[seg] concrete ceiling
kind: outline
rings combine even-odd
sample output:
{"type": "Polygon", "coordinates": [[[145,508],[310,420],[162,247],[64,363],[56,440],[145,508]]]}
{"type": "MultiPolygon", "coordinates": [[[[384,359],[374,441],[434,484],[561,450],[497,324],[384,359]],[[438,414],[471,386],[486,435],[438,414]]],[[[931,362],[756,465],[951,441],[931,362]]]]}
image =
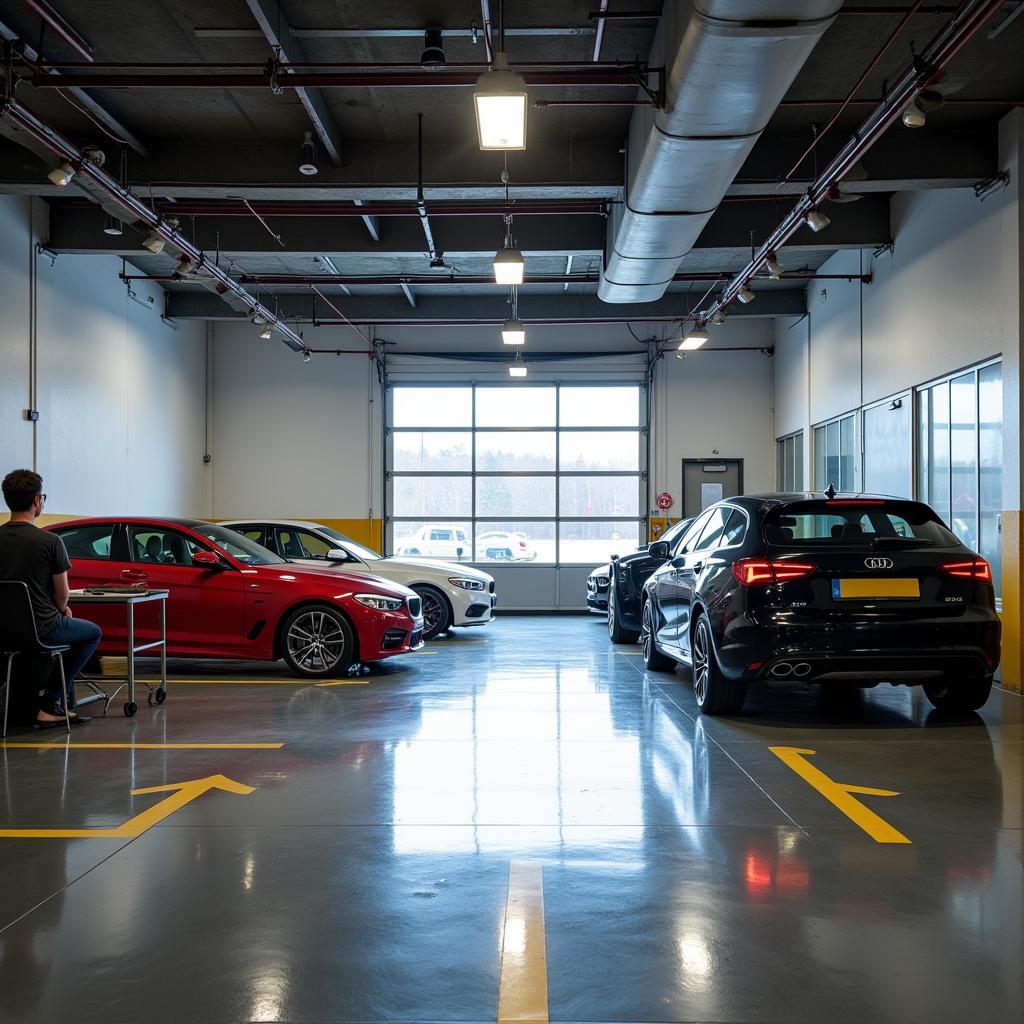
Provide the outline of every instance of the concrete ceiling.
{"type": "MultiPolygon", "coordinates": [[[[437,320],[503,317],[507,304],[503,289],[462,280],[489,275],[490,258],[502,242],[503,156],[477,150],[470,87],[361,86],[294,89],[154,86],[153,75],[259,73],[279,44],[283,60],[305,64],[416,65],[426,24],[443,27],[449,72],[477,74],[486,57],[482,28],[475,44],[469,34],[489,6],[495,34],[499,3],[312,0],[99,0],[81,5],[53,0],[53,6],[92,49],[91,65],[23,2],[3,5],[0,34],[21,41],[75,89],[52,89],[53,74],[19,84],[15,97],[77,145],[100,144],[116,174],[119,137],[127,142],[127,182],[169,217],[178,205],[183,232],[197,245],[246,278],[341,274],[347,284],[330,288],[332,300],[355,319],[437,320]],[[431,272],[424,226],[409,210],[417,187],[417,116],[423,114],[423,187],[435,250],[444,250],[445,269],[431,272]],[[311,178],[298,174],[298,143],[312,127],[318,140],[320,174],[311,178]],[[242,202],[333,204],[311,217],[277,206],[261,222],[242,202]],[[403,216],[351,217],[355,202],[404,204],[403,216]],[[452,216],[440,203],[493,202],[493,212],[452,216]],[[194,201],[216,199],[235,205],[240,215],[204,214],[194,201]],[[444,284],[398,282],[431,274],[444,284]],[[366,276],[396,278],[387,285],[360,283],[366,276]],[[135,75],[131,88],[116,87],[121,75],[135,75]]],[[[1009,3],[957,58],[947,77],[959,87],[920,131],[892,127],[863,162],[867,177],[849,188],[865,194],[857,202],[828,204],[832,225],[818,236],[802,230],[779,258],[788,272],[814,271],[837,249],[882,245],[889,241],[888,196],[896,190],[965,186],[997,175],[996,123],[1024,93],[1024,16],[989,34],[1022,5],[1009,3]]],[[[527,257],[527,276],[571,275],[571,281],[527,284],[520,289],[521,313],[550,318],[644,317],[645,308],[602,306],[594,297],[606,226],[603,205],[621,201],[628,106],[532,107],[527,152],[508,155],[512,201],[594,200],[590,213],[547,212],[515,218],[515,238],[527,257]]],[[[767,236],[813,177],[816,162],[809,158],[789,182],[781,182],[820,125],[826,123],[911,4],[890,4],[890,13],[856,13],[870,4],[848,3],[801,72],[679,273],[735,273],[749,256],[751,243],[767,236]]],[[[52,159],[6,125],[0,127],[0,192],[39,195],[51,202],[50,248],[56,252],[116,253],[140,273],[168,276],[177,261],[170,252],[153,257],[140,247],[144,234],[127,225],[120,239],[102,233],[102,213],[71,186],[59,190],[44,178],[52,159]]],[[[596,0],[552,4],[524,0],[508,6],[506,48],[513,63],[593,64],[596,0]]],[[[912,43],[919,50],[950,16],[950,3],[925,5],[873,71],[817,150],[818,167],[829,160],[907,64],[912,43]]],[[[600,48],[602,61],[643,61],[650,51],[656,20],[608,20],[600,48]]],[[[194,281],[165,281],[174,315],[239,315],[194,281]]],[[[636,88],[605,84],[530,88],[531,99],[604,102],[636,99],[636,88]]],[[[684,315],[712,284],[678,280],[648,315],[684,315]]],[[[795,279],[758,286],[772,295],[742,312],[761,315],[802,302],[803,282],[795,279]]],[[[262,298],[277,296],[295,316],[315,315],[307,285],[260,283],[262,298]]],[[[619,0],[609,5],[615,13],[658,9],[650,0],[619,0]]]]}

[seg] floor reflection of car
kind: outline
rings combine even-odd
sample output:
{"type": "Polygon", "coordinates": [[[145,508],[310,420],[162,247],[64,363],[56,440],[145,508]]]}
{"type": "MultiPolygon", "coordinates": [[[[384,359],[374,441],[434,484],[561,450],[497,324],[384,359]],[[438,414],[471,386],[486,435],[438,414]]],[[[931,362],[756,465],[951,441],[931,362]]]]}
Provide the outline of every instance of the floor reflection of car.
{"type": "Polygon", "coordinates": [[[477,534],[476,543],[478,558],[485,560],[516,561],[534,561],[538,554],[530,544],[525,534],[513,531],[493,531],[477,534]]]}
{"type": "Polygon", "coordinates": [[[327,526],[303,521],[270,520],[252,521],[237,520],[220,523],[296,564],[354,573],[372,574],[410,588],[421,597],[424,622],[424,640],[431,640],[454,626],[484,625],[490,622],[496,599],[494,578],[486,573],[468,566],[437,561],[405,560],[380,555],[327,526]]]}
{"type": "MultiPolygon", "coordinates": [[[[172,656],[270,661],[283,658],[295,675],[317,677],[346,672],[356,661],[376,661],[421,647],[423,624],[419,597],[411,590],[379,578],[322,571],[292,565],[266,549],[225,528],[198,520],[124,519],[82,519],[47,527],[63,539],[72,562],[71,587],[136,584],[169,591],[167,608],[168,654],[172,656]]],[[[127,638],[124,609],[91,606],[88,613],[105,631],[100,653],[124,656],[127,638]]],[[[140,606],[136,640],[143,643],[158,639],[155,619],[140,606]]]]}
{"type": "MultiPolygon", "coordinates": [[[[641,600],[644,582],[666,559],[652,556],[650,551],[651,545],[645,545],[634,553],[615,559],[608,565],[595,570],[596,574],[606,573],[605,596],[602,606],[607,616],[609,637],[613,643],[635,643],[640,633],[641,600]]],[[[659,539],[671,549],[693,521],[690,517],[670,526],[659,539]]]]}
{"type": "Polygon", "coordinates": [[[942,710],[962,711],[981,707],[988,697],[1001,649],[990,564],[960,543],[927,505],[913,501],[861,495],[825,496],[803,493],[734,498],[712,506],[695,520],[672,550],[665,543],[651,545],[650,555],[670,559],[644,585],[641,640],[647,668],[668,671],[678,662],[691,665],[696,703],[707,713],[735,713],[742,707],[748,682],[772,678],[832,684],[921,683],[930,702],[942,710]]]}
{"type": "Polygon", "coordinates": [[[410,536],[395,538],[396,557],[422,557],[439,558],[459,561],[472,559],[472,546],[468,532],[462,529],[445,526],[423,526],[410,536]]]}

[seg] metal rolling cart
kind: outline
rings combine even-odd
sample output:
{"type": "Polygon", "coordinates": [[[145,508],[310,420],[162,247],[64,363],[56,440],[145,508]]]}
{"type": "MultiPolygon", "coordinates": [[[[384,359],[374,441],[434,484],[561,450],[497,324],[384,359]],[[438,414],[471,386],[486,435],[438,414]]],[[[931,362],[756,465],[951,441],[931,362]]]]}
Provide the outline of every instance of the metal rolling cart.
{"type": "Polygon", "coordinates": [[[139,708],[135,699],[135,656],[145,651],[160,649],[160,679],[156,684],[144,679],[147,690],[147,703],[162,705],[167,696],[166,614],[168,590],[116,590],[99,587],[71,591],[68,601],[69,605],[125,605],[127,621],[127,671],[125,675],[103,676],[103,681],[119,683],[109,695],[95,679],[79,676],[79,681],[91,691],[91,695],[75,702],[77,706],[103,700],[105,717],[109,705],[121,690],[127,687],[127,700],[124,705],[124,714],[129,717],[134,716],[139,708]],[[139,645],[135,641],[135,607],[141,604],[159,602],[160,639],[139,645]]]}

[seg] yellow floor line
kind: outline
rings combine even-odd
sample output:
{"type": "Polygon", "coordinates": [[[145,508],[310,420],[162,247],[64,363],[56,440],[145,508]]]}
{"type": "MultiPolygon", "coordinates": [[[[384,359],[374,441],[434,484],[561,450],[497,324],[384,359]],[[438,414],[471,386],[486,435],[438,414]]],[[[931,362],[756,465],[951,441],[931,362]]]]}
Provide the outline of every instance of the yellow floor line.
{"type": "Polygon", "coordinates": [[[201,749],[222,750],[244,749],[249,750],[259,750],[280,749],[284,747],[284,742],[203,742],[181,743],[169,742],[165,743],[153,742],[15,742],[5,741],[0,743],[0,747],[7,749],[119,749],[145,750],[160,749],[180,749],[197,750],[201,749]]]}
{"type": "Polygon", "coordinates": [[[501,969],[499,987],[498,1024],[511,1024],[515,1022],[548,1023],[548,1002],[542,866],[534,862],[512,862],[510,866],[506,909],[501,939],[501,969]]]}
{"type": "Polygon", "coordinates": [[[344,686],[357,686],[368,685],[372,679],[381,677],[366,677],[362,678],[356,678],[344,680],[331,680],[315,684],[317,687],[322,688],[344,686]]]}
{"type": "Polygon", "coordinates": [[[641,651],[615,651],[614,653],[620,656],[641,657],[644,655],[641,651]]]}
{"type": "MultiPolygon", "coordinates": [[[[184,685],[268,685],[301,686],[315,685],[315,680],[294,678],[246,679],[231,678],[211,679],[181,678],[181,679],[168,679],[168,687],[174,687],[184,685]]],[[[137,679],[136,683],[146,682],[155,683],[159,680],[143,680],[137,679]]]]}
{"type": "Polygon", "coordinates": [[[899,792],[871,787],[838,783],[809,762],[807,758],[817,753],[812,749],[782,746],[770,746],[769,750],[805,781],[814,788],[878,843],[887,844],[910,844],[911,840],[858,800],[852,794],[883,797],[899,796],[899,792]]]}

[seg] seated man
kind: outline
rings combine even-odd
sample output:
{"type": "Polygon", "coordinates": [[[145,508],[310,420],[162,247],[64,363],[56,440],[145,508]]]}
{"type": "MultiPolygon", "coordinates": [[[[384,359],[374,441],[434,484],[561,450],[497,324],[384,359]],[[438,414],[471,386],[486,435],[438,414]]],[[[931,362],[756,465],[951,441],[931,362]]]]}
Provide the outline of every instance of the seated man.
{"type": "Polygon", "coordinates": [[[42,643],[71,646],[63,657],[67,692],[62,694],[56,671],[52,674],[45,700],[37,715],[37,726],[63,725],[65,699],[72,724],[87,722],[90,717],[70,712],[75,705],[74,682],[81,670],[96,650],[101,637],[100,627],[91,622],[73,619],[68,603],[69,586],[67,573],[71,566],[63,541],[57,536],[38,529],[33,521],[41,515],[46,496],[42,491],[42,476],[30,470],[13,470],[2,480],[3,497],[11,511],[10,521],[0,527],[0,580],[23,581],[28,587],[38,634],[42,643]]]}

